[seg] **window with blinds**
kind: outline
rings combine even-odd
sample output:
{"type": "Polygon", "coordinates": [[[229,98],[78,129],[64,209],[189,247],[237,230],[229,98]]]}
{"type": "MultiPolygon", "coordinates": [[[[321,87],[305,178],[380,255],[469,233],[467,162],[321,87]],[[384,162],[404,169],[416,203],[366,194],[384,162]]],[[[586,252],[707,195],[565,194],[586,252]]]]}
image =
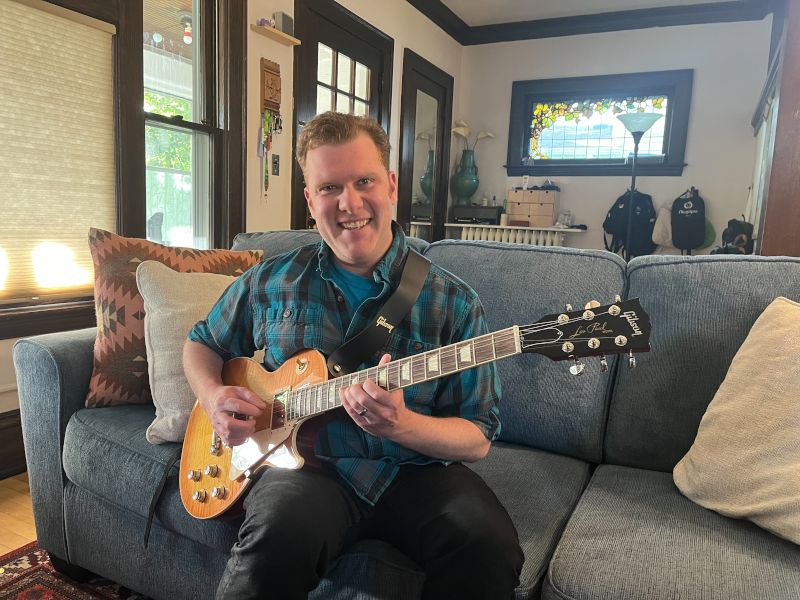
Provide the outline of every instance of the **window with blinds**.
{"type": "Polygon", "coordinates": [[[92,294],[93,274],[87,239],[90,226],[115,231],[116,223],[112,26],[37,0],[0,0],[0,177],[0,307],[85,296],[92,294]]]}

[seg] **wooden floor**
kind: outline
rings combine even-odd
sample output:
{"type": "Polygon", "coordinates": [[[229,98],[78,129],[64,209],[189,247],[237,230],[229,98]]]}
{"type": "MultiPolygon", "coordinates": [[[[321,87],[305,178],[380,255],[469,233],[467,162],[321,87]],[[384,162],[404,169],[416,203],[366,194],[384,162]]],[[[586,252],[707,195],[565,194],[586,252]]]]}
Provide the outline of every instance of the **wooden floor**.
{"type": "Polygon", "coordinates": [[[27,473],[21,474],[0,480],[0,555],[8,552],[35,540],[36,536],[27,473]]]}

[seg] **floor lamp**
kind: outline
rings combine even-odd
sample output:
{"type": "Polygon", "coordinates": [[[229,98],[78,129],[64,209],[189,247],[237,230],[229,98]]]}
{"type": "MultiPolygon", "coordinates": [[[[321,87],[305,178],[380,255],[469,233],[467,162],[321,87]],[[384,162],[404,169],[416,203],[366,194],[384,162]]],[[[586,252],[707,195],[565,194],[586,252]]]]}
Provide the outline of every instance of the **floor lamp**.
{"type": "Polygon", "coordinates": [[[626,259],[630,261],[630,244],[632,229],[632,222],[636,175],[636,165],[640,140],[643,136],[662,115],[655,113],[634,112],[618,115],[617,118],[631,134],[634,140],[634,151],[632,165],[632,176],[629,200],[626,239],[626,259]]]}

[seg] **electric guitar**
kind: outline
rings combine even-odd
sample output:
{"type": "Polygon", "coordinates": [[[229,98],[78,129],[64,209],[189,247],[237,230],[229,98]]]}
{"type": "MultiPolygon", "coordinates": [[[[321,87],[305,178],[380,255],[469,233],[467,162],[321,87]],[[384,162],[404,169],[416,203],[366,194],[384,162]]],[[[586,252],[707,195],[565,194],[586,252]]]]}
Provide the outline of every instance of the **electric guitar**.
{"type": "Polygon", "coordinates": [[[180,493],[184,506],[192,516],[202,519],[218,516],[227,511],[242,498],[256,472],[263,467],[301,468],[306,460],[314,460],[314,440],[322,424],[318,417],[341,406],[338,389],[371,379],[389,391],[445,376],[497,360],[528,352],[541,354],[553,360],[574,360],[569,372],[579,376],[585,367],[578,359],[585,356],[601,356],[601,370],[608,370],[605,355],[628,352],[630,367],[635,366],[634,352],[649,351],[650,321],[636,298],[603,306],[593,301],[583,310],[551,314],[530,325],[515,326],[329,380],[325,358],[316,350],[302,350],[273,372],[268,372],[257,362],[248,358],[235,358],[224,364],[221,378],[226,385],[245,386],[266,402],[266,410],[256,421],[256,431],[245,443],[231,448],[224,446],[201,405],[196,402],[187,425],[180,467],[180,493]]]}

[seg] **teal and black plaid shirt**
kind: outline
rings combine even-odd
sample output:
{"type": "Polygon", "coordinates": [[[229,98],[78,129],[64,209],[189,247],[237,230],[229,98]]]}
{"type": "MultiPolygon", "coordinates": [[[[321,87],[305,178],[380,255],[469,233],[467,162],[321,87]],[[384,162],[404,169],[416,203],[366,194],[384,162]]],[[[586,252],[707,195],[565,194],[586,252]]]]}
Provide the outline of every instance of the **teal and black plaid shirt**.
{"type": "MultiPolygon", "coordinates": [[[[264,366],[273,371],[301,349],[315,348],[327,356],[375,320],[378,312],[399,282],[407,246],[401,229],[393,223],[394,239],[391,247],[374,271],[374,280],[383,287],[378,296],[367,300],[357,309],[351,323],[347,323],[343,296],[330,277],[332,254],[324,241],[266,260],[250,269],[234,282],[215,305],[206,319],[197,323],[189,334],[189,339],[205,344],[226,360],[241,356],[252,356],[257,349],[265,349],[264,366]]],[[[475,292],[452,274],[433,265],[415,305],[400,325],[393,330],[385,349],[394,360],[488,333],[482,306],[475,292]]],[[[317,440],[315,452],[322,461],[331,464],[365,501],[374,504],[396,475],[400,464],[442,462],[361,430],[342,409],[339,416],[324,427],[317,440]]],[[[493,441],[500,432],[499,412],[500,384],[495,364],[489,363],[466,371],[404,388],[406,406],[418,413],[442,417],[459,416],[476,424],[493,441]]],[[[374,364],[362,364],[361,369],[374,366],[383,352],[376,352],[374,364]]]]}

